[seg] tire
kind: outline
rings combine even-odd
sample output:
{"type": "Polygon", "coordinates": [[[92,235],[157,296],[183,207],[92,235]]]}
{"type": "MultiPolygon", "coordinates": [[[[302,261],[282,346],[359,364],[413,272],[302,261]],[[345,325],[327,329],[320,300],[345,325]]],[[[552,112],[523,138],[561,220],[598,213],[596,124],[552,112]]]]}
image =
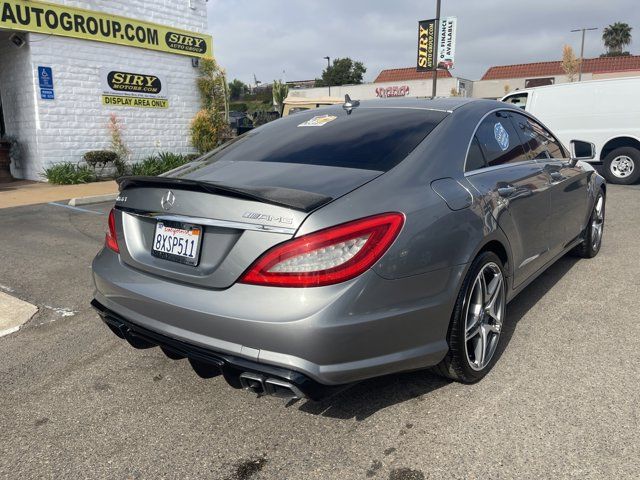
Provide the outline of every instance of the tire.
{"type": "Polygon", "coordinates": [[[480,380],[489,372],[496,360],[496,354],[506,311],[506,278],[501,260],[492,252],[482,252],[472,263],[464,280],[456,301],[448,332],[449,351],[441,363],[434,367],[435,372],[444,377],[463,383],[474,383],[480,380]],[[496,294],[492,316],[488,314],[484,306],[492,291],[496,294]],[[485,355],[477,355],[479,342],[484,341],[486,348],[485,355]],[[484,283],[479,279],[483,275],[484,283]],[[479,314],[474,314],[475,309],[479,314]]]}
{"type": "Polygon", "coordinates": [[[604,193],[601,189],[597,196],[585,231],[583,234],[583,239],[582,243],[575,247],[572,253],[577,256],[584,258],[592,258],[596,256],[601,248],[604,229],[606,198],[604,193]]]}
{"type": "Polygon", "coordinates": [[[640,150],[632,147],[621,147],[615,149],[608,154],[603,161],[604,169],[603,173],[606,179],[609,183],[629,185],[637,182],[640,178],[640,150]]]}

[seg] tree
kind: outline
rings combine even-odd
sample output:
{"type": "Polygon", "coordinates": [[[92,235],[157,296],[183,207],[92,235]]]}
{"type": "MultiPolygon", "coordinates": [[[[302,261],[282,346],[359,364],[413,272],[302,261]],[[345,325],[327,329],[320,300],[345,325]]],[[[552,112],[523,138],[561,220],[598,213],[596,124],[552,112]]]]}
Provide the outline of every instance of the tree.
{"type": "Polygon", "coordinates": [[[233,81],[229,83],[229,87],[230,97],[231,100],[237,100],[249,92],[249,87],[245,83],[238,79],[234,79],[233,81]]]}
{"type": "Polygon", "coordinates": [[[607,51],[603,56],[610,56],[629,55],[629,52],[623,52],[623,48],[631,44],[632,37],[631,32],[632,28],[627,23],[619,22],[615,22],[604,29],[603,32],[602,39],[607,51]]]}
{"type": "Polygon", "coordinates": [[[577,74],[578,74],[580,66],[582,59],[578,59],[575,55],[571,46],[565,44],[563,48],[562,63],[562,67],[565,73],[568,77],[570,82],[574,82],[577,74]]]}
{"type": "Polygon", "coordinates": [[[191,123],[191,138],[193,146],[200,152],[204,153],[218,145],[224,138],[229,136],[228,114],[229,110],[229,87],[227,83],[224,70],[220,68],[213,57],[205,57],[200,60],[200,74],[197,80],[197,85],[201,95],[202,108],[191,123]]]}
{"type": "Polygon", "coordinates": [[[288,85],[284,82],[278,80],[274,80],[272,87],[273,104],[277,107],[279,113],[282,115],[284,106],[284,100],[288,94],[288,85]]]}
{"type": "Polygon", "coordinates": [[[361,61],[353,61],[350,57],[338,58],[334,59],[333,64],[329,66],[323,71],[321,79],[316,79],[316,86],[336,86],[348,84],[359,84],[363,83],[363,76],[366,72],[366,68],[361,61]]]}

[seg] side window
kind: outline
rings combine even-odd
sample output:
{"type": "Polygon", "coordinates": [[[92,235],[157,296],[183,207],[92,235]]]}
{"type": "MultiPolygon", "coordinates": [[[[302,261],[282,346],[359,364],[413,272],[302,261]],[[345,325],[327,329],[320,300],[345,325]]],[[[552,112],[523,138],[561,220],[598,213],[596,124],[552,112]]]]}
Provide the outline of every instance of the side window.
{"type": "Polygon", "coordinates": [[[528,159],[519,137],[511,121],[506,112],[494,112],[487,116],[480,124],[477,129],[476,136],[488,166],[494,166],[503,164],[520,162],[528,159]]]}
{"type": "Polygon", "coordinates": [[[507,103],[511,104],[520,108],[524,110],[526,108],[526,104],[528,95],[528,93],[521,93],[519,94],[515,94],[508,97],[504,99],[504,102],[507,103]]]}
{"type": "Polygon", "coordinates": [[[527,117],[518,113],[513,113],[513,121],[522,137],[523,141],[531,153],[532,158],[538,159],[557,158],[566,158],[567,154],[561,144],[557,141],[554,136],[538,123],[527,117]]]}
{"type": "Polygon", "coordinates": [[[475,134],[470,145],[469,150],[466,161],[465,168],[465,172],[480,169],[486,167],[486,162],[479,142],[475,134]]]}

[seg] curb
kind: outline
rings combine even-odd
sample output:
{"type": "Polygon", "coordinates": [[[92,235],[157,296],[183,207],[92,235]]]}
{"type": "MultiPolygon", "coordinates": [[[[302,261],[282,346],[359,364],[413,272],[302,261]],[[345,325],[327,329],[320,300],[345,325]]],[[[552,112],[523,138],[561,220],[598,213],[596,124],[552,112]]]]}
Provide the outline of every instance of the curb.
{"type": "Polygon", "coordinates": [[[6,336],[17,331],[37,313],[38,307],[11,295],[0,291],[0,337],[6,336]]]}
{"type": "Polygon", "coordinates": [[[116,199],[119,193],[114,193],[112,194],[108,194],[89,196],[73,198],[69,200],[68,205],[71,206],[89,205],[90,204],[99,203],[108,201],[112,201],[116,199]]]}

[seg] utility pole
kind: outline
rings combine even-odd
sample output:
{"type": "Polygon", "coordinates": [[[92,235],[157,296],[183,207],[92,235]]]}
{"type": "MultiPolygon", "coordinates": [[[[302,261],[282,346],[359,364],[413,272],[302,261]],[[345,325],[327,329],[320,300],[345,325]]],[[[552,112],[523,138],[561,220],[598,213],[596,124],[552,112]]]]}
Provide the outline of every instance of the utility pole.
{"type": "Polygon", "coordinates": [[[584,28],[571,30],[571,32],[582,32],[581,47],[580,54],[579,73],[579,77],[578,81],[581,82],[583,64],[584,56],[584,48],[585,36],[585,32],[588,31],[598,30],[598,28],[594,27],[590,27],[592,28],[584,28]]]}
{"type": "Polygon", "coordinates": [[[437,58],[438,56],[439,34],[440,15],[441,7],[441,0],[436,0],[436,14],[434,34],[434,57],[435,55],[434,62],[435,64],[433,72],[432,91],[432,100],[436,95],[438,66],[438,62],[437,58]]]}
{"type": "MultiPolygon", "coordinates": [[[[327,60],[327,66],[328,64],[327,70],[327,74],[330,67],[330,57],[328,56],[322,57],[327,60]]],[[[331,96],[330,83],[330,79],[328,82],[328,95],[329,97],[331,96]]]]}

